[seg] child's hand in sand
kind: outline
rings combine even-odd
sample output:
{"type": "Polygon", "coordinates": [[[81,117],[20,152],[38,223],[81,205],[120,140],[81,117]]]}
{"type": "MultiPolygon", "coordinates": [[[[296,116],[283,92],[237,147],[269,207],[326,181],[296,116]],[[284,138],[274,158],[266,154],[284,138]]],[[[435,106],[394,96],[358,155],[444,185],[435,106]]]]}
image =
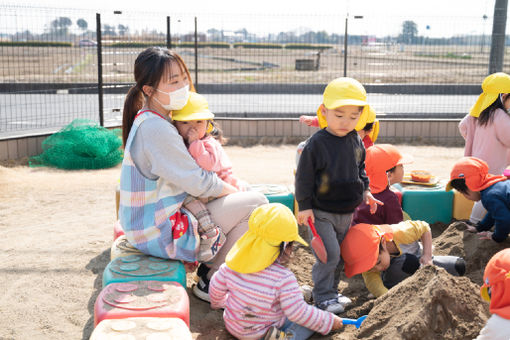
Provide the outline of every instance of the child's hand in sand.
{"type": "Polygon", "coordinates": [[[423,254],[420,258],[420,263],[422,266],[433,265],[432,256],[431,256],[427,254],[423,254]]]}
{"type": "Polygon", "coordinates": [[[478,232],[475,226],[469,225],[468,224],[466,230],[472,233],[476,233],[478,232]]]}
{"type": "Polygon", "coordinates": [[[335,315],[333,325],[331,329],[333,331],[339,330],[343,325],[342,319],[340,317],[336,316],[335,315]]]}
{"type": "Polygon", "coordinates": [[[482,231],[484,232],[479,232],[478,235],[480,240],[492,240],[492,236],[493,232],[487,231],[482,231]]]}

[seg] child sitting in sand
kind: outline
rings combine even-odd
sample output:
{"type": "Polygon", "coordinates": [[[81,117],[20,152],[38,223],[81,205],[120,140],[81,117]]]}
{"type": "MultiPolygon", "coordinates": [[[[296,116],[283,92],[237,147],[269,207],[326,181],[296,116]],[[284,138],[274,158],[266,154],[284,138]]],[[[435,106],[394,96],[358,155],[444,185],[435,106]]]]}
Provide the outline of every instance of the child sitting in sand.
{"type": "Polygon", "coordinates": [[[493,175],[488,173],[488,166],[486,162],[476,157],[464,157],[455,163],[450,175],[450,181],[446,187],[447,191],[455,189],[461,193],[468,199],[474,201],[481,201],[487,212],[486,216],[474,226],[468,226],[468,231],[473,232],[478,232],[482,239],[491,239],[497,242],[503,242],[507,238],[510,231],[510,183],[504,175],[493,175]],[[489,231],[495,225],[494,232],[489,231]]]}
{"type": "Polygon", "coordinates": [[[490,311],[493,315],[489,319],[477,338],[474,340],[506,340],[510,339],[510,247],[495,254],[489,261],[486,266],[484,273],[484,283],[481,289],[481,295],[486,301],[490,302],[490,311]]]}
{"type": "Polygon", "coordinates": [[[307,246],[306,242],[299,236],[297,222],[292,212],[279,202],[256,207],[249,219],[249,229],[234,245],[227,255],[225,262],[211,278],[209,289],[212,308],[224,308],[223,316],[226,328],[235,337],[243,339],[307,339],[315,332],[326,334],[343,326],[340,318],[331,313],[307,304],[304,300],[295,276],[286,266],[292,254],[293,241],[307,246]]]}
{"type": "Polygon", "coordinates": [[[351,277],[357,274],[362,274],[367,289],[376,297],[383,295],[391,288],[417,271],[421,265],[436,265],[445,269],[452,275],[462,276],[465,272],[465,263],[462,258],[451,256],[432,256],[432,237],[429,225],[422,221],[406,221],[391,225],[379,225],[359,224],[350,228],[341,245],[341,254],[344,261],[346,277],[351,277]],[[417,241],[421,239],[421,245],[417,241]]]}
{"type": "Polygon", "coordinates": [[[390,187],[392,184],[399,183],[403,180],[404,173],[404,169],[403,165],[413,161],[408,157],[404,157],[397,148],[389,144],[379,144],[371,147],[366,150],[365,170],[370,181],[370,191],[376,199],[384,203],[384,205],[379,206],[377,210],[373,215],[370,211],[370,207],[366,203],[361,203],[354,212],[352,226],[360,223],[377,224],[394,224],[403,221],[403,211],[398,196],[390,187]]]}

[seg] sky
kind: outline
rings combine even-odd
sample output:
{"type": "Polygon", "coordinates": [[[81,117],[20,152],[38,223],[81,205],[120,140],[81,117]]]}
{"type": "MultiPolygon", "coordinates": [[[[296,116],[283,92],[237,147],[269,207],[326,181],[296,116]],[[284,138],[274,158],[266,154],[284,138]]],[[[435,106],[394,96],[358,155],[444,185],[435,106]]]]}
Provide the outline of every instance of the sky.
{"type": "MultiPolygon", "coordinates": [[[[28,8],[27,13],[34,11],[32,7],[75,9],[70,16],[80,16],[80,9],[90,10],[89,25],[95,21],[94,13],[99,12],[107,20],[117,23],[128,24],[131,28],[135,27],[152,26],[144,20],[153,21],[151,15],[137,15],[144,12],[165,16],[170,15],[175,25],[172,29],[177,33],[187,33],[193,30],[193,16],[198,16],[200,30],[204,31],[208,28],[214,27],[219,29],[232,30],[243,28],[258,34],[285,31],[322,30],[343,34],[345,25],[345,16],[349,16],[349,33],[355,34],[383,36],[400,33],[403,20],[412,20],[417,24],[418,34],[433,37],[451,36],[465,34],[490,34],[495,0],[342,0],[317,0],[313,1],[279,0],[234,1],[216,0],[187,0],[181,1],[167,0],[134,1],[120,0],[0,0],[0,9],[7,7],[28,8]],[[122,15],[113,16],[113,10],[122,10],[122,15]],[[483,20],[485,14],[489,19],[483,20]]],[[[30,18],[30,13],[25,16],[18,11],[14,16],[3,17],[4,24],[0,24],[0,30],[20,26],[25,19],[35,25],[34,20],[44,20],[40,18],[30,18]]],[[[161,26],[164,31],[164,20],[156,20],[161,26]]]]}

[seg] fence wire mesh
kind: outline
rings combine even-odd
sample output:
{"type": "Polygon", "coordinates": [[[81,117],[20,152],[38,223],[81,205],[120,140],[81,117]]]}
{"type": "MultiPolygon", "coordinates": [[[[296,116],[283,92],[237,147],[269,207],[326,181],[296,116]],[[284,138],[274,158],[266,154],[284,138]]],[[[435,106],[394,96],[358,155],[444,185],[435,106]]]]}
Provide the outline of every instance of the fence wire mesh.
{"type": "MultiPolygon", "coordinates": [[[[148,46],[169,46],[184,58],[199,92],[206,96],[214,113],[221,117],[297,117],[302,114],[315,114],[324,87],[331,79],[345,75],[358,79],[367,87],[370,102],[380,117],[397,118],[459,118],[466,114],[480,92],[480,84],[488,73],[491,41],[492,17],[485,15],[478,17],[444,17],[348,16],[343,13],[327,15],[227,15],[213,14],[196,16],[187,14],[118,12],[98,13],[93,11],[12,6],[0,6],[0,138],[10,135],[36,133],[46,129],[58,129],[76,118],[99,119],[101,100],[105,126],[119,125],[124,97],[133,82],[133,65],[137,55],[148,46]],[[103,97],[98,94],[99,78],[103,84],[103,97]],[[101,40],[97,40],[97,26],[100,22],[101,40]]],[[[503,71],[508,70],[510,65],[504,62],[503,71]]]]}

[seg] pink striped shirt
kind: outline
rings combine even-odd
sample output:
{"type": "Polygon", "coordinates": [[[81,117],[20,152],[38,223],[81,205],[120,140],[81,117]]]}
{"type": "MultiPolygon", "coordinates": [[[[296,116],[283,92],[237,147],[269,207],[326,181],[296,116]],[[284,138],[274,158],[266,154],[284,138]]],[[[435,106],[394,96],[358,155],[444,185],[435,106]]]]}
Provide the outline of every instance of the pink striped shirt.
{"type": "Polygon", "coordinates": [[[205,170],[214,172],[224,181],[234,186],[239,189],[238,180],[233,175],[231,162],[221,144],[212,136],[207,136],[207,137],[194,141],[189,145],[188,150],[199,166],[205,170]]]}
{"type": "Polygon", "coordinates": [[[261,339],[270,326],[282,326],[286,319],[317,332],[324,334],[329,333],[333,325],[334,315],[307,304],[304,300],[296,278],[290,270],[278,263],[274,263],[266,269],[255,273],[244,274],[233,271],[224,263],[212,277],[209,288],[209,293],[212,308],[224,308],[223,316],[226,329],[233,335],[241,339],[261,339]]]}

